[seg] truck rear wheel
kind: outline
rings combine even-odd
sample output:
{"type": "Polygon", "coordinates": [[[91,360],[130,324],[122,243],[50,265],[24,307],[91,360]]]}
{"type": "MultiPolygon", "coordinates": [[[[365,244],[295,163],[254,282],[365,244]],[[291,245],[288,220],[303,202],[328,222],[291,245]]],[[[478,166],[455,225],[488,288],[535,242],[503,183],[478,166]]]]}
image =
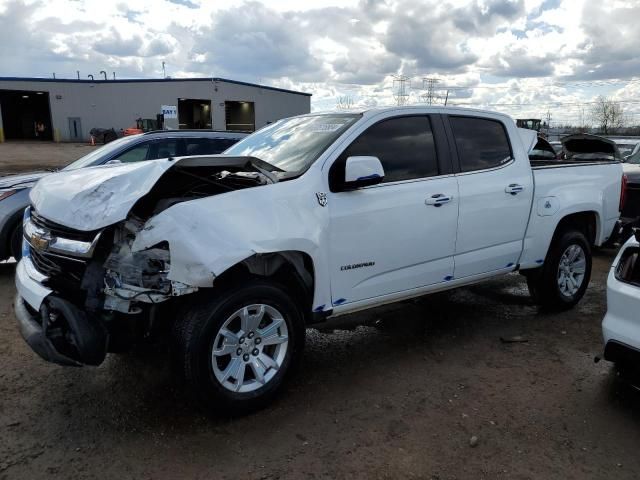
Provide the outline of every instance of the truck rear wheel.
{"type": "Polygon", "coordinates": [[[244,414],[264,407],[275,397],[300,359],[304,347],[305,331],[303,318],[296,304],[281,286],[263,281],[255,280],[233,290],[228,290],[216,297],[206,298],[202,295],[189,306],[174,330],[178,364],[190,388],[200,402],[213,413],[244,414]]]}
{"type": "Polygon", "coordinates": [[[564,310],[569,309],[576,305],[584,295],[590,280],[592,265],[592,258],[590,245],[583,233],[577,230],[566,230],[555,237],[550,247],[543,266],[540,271],[530,273],[527,277],[527,281],[530,293],[536,302],[545,307],[556,310],[564,310]]]}

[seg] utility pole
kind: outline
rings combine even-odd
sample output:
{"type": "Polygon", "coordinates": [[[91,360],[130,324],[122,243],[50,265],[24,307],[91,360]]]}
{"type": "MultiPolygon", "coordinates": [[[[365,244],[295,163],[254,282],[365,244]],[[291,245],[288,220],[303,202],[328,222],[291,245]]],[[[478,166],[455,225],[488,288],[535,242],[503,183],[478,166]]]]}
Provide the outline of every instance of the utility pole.
{"type": "Polygon", "coordinates": [[[166,78],[165,61],[162,61],[162,68],[163,74],[163,78],[166,78]]]}
{"type": "Polygon", "coordinates": [[[410,80],[408,76],[404,75],[393,75],[393,95],[397,105],[402,106],[407,104],[409,99],[409,93],[410,83],[407,87],[407,83],[410,80]]]}

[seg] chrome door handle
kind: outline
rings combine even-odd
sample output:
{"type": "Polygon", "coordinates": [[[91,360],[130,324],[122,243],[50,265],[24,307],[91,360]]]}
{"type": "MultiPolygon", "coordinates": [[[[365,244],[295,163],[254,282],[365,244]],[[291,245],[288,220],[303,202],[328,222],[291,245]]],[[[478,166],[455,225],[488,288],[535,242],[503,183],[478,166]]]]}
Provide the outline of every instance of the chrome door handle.
{"type": "Polygon", "coordinates": [[[512,195],[516,195],[521,192],[525,190],[524,186],[517,184],[510,184],[505,188],[505,192],[512,195]]]}
{"type": "Polygon", "coordinates": [[[425,200],[425,204],[432,206],[439,207],[444,204],[451,202],[453,200],[453,196],[443,194],[435,194],[425,200]]]}

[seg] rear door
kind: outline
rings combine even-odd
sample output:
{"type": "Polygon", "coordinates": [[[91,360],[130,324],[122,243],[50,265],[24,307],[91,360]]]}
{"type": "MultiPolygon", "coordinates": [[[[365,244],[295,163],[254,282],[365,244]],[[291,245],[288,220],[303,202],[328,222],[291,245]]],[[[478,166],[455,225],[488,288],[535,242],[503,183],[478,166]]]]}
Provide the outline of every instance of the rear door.
{"type": "MultiPolygon", "coordinates": [[[[517,159],[510,141],[506,125],[499,120],[491,118],[448,115],[450,137],[457,153],[457,177],[460,194],[457,241],[455,251],[455,279],[512,268],[516,265],[521,253],[533,196],[533,177],[529,162],[520,149],[517,159]]],[[[514,125],[512,134],[517,135],[514,125]]]]}
{"type": "Polygon", "coordinates": [[[457,180],[452,173],[448,147],[441,118],[437,115],[415,115],[388,118],[373,124],[358,136],[339,156],[333,164],[329,173],[331,189],[327,206],[330,210],[330,240],[331,286],[334,305],[346,304],[447,281],[452,278],[458,209],[458,193],[457,180]],[[336,191],[336,187],[344,177],[344,166],[348,157],[360,155],[377,156],[385,169],[384,183],[351,191],[336,191]],[[443,200],[439,204],[432,200],[436,195],[443,200]]]}

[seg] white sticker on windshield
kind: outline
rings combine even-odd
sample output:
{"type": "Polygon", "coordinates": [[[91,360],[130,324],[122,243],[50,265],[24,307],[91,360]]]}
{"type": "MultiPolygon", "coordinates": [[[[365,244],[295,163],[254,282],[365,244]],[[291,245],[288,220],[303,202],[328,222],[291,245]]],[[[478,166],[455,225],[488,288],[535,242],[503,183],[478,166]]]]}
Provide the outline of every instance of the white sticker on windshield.
{"type": "Polygon", "coordinates": [[[343,124],[345,123],[332,123],[330,124],[321,124],[315,125],[313,126],[311,131],[316,132],[333,132],[338,130],[345,125],[343,124]]]}

